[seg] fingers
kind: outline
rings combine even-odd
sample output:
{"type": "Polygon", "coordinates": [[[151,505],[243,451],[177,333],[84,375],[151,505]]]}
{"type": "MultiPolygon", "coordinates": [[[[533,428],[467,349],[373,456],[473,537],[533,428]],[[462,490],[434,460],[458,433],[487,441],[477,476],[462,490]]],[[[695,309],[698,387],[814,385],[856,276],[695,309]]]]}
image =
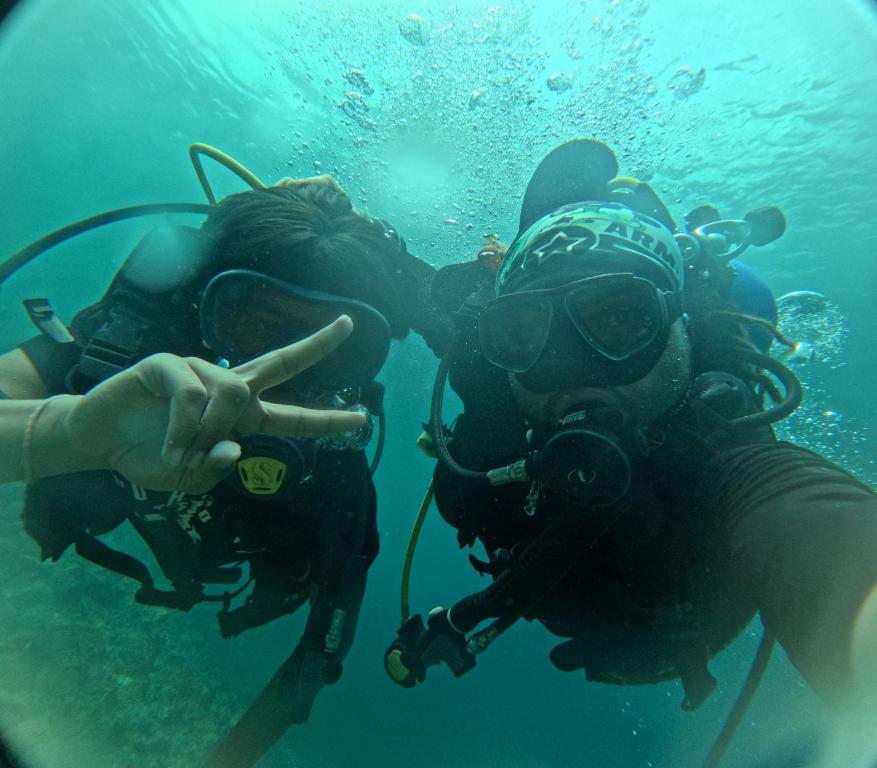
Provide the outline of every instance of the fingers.
{"type": "Polygon", "coordinates": [[[268,353],[233,369],[234,373],[242,377],[254,393],[258,394],[265,390],[284,383],[321,360],[333,351],[349,336],[353,329],[352,319],[343,314],[336,321],[312,335],[291,345],[268,353]]]}
{"type": "Polygon", "coordinates": [[[334,177],[327,174],[299,179],[288,177],[284,177],[274,184],[277,187],[287,186],[296,188],[310,185],[323,186],[334,190],[346,196],[347,194],[334,177]]]}
{"type": "Polygon", "coordinates": [[[158,354],[147,358],[133,369],[141,383],[151,394],[169,401],[169,419],[162,450],[162,459],[174,466],[180,466],[188,450],[197,436],[208,397],[208,392],[202,381],[185,360],[170,354],[158,354]]]}
{"type": "Polygon", "coordinates": [[[228,476],[233,470],[234,463],[240,454],[240,447],[229,441],[224,441],[213,448],[199,469],[186,468],[182,469],[173,487],[166,489],[188,494],[198,494],[207,493],[228,476]]]}
{"type": "Polygon", "coordinates": [[[333,410],[318,410],[289,405],[263,403],[264,416],[260,431],[265,434],[295,437],[319,437],[330,434],[356,431],[364,425],[366,418],[365,413],[333,410]]]}
{"type": "MultiPolygon", "coordinates": [[[[240,432],[244,416],[261,391],[282,384],[335,350],[351,333],[353,326],[350,317],[342,316],[332,324],[301,341],[263,356],[231,370],[226,370],[196,358],[183,359],[169,354],[153,355],[131,369],[147,392],[168,402],[168,421],[161,453],[162,459],[171,465],[193,471],[202,469],[211,473],[225,471],[240,456],[240,447],[232,441],[240,432]]],[[[258,402],[259,416],[249,425],[267,434],[308,437],[358,430],[366,420],[364,414],[342,411],[312,410],[295,406],[258,402]]]]}
{"type": "Polygon", "coordinates": [[[209,470],[226,471],[240,458],[241,452],[241,448],[239,444],[230,440],[223,440],[214,444],[207,453],[203,466],[204,470],[209,470]]]}
{"type": "Polygon", "coordinates": [[[235,445],[227,440],[234,434],[236,424],[250,403],[252,396],[249,387],[234,373],[196,358],[183,359],[170,354],[159,354],[146,359],[134,369],[143,385],[151,394],[169,401],[168,423],[162,450],[162,459],[173,466],[197,470],[210,455],[212,467],[226,467],[236,459],[226,460],[235,445]]]}
{"type": "Polygon", "coordinates": [[[236,434],[236,426],[249,405],[253,396],[249,387],[240,377],[231,371],[223,369],[197,358],[190,358],[186,361],[207,389],[208,399],[197,430],[189,449],[190,453],[187,465],[192,468],[199,468],[214,447],[236,434]]]}

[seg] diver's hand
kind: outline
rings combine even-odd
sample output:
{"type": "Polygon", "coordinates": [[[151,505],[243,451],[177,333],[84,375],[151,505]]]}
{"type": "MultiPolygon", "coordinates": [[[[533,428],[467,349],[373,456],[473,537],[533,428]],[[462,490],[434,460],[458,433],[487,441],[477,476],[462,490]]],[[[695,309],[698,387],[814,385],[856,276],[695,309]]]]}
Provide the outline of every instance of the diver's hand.
{"type": "Polygon", "coordinates": [[[276,182],[274,186],[280,187],[287,186],[296,188],[309,185],[322,186],[333,190],[347,197],[349,197],[345,191],[334,177],[327,174],[317,176],[298,179],[289,177],[285,177],[276,182]]]}
{"type": "Polygon", "coordinates": [[[262,401],[260,393],[288,381],[332,352],[352,331],[352,321],[346,315],[310,337],[229,370],[196,358],[182,358],[167,354],[154,355],[101,383],[84,396],[58,398],[44,409],[31,439],[33,476],[54,472],[39,470],[40,453],[59,449],[46,441],[56,440],[68,453],[67,469],[72,461],[81,469],[113,469],[145,488],[155,490],[177,490],[187,493],[205,493],[225,476],[241,453],[236,439],[249,434],[313,437],[358,429],[366,418],[360,413],[311,409],[262,401]]]}
{"type": "Polygon", "coordinates": [[[426,630],[420,615],[416,614],[403,623],[397,631],[397,637],[385,651],[384,660],[385,670],[392,681],[405,688],[412,688],[419,682],[424,682],[426,673],[426,666],[420,657],[419,647],[426,635],[426,630]]]}
{"type": "Polygon", "coordinates": [[[467,648],[465,636],[456,630],[450,623],[447,610],[438,606],[430,612],[426,628],[419,615],[415,615],[403,624],[397,632],[397,638],[385,652],[385,669],[392,680],[403,687],[412,687],[425,680],[427,667],[442,663],[446,664],[456,678],[475,667],[475,658],[467,648]]]}

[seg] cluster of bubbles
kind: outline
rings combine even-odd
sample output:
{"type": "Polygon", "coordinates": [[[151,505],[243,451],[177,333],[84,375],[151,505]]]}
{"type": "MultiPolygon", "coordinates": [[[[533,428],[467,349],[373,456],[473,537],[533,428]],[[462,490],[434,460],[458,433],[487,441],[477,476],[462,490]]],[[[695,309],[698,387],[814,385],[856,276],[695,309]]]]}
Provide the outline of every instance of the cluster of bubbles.
{"type": "Polygon", "coordinates": [[[794,415],[777,425],[776,432],[779,439],[794,442],[815,452],[872,483],[877,481],[877,466],[869,454],[868,432],[843,414],[825,405],[830,400],[830,394],[820,387],[808,386],[806,400],[794,415]]]}
{"type": "Polygon", "coordinates": [[[832,368],[838,368],[844,365],[844,353],[848,335],[846,319],[839,306],[819,292],[802,290],[786,294],[777,299],[778,326],[789,339],[794,342],[794,347],[783,356],[787,362],[794,363],[815,361],[832,368]]]}
{"type": "Polygon", "coordinates": [[[848,332],[847,319],[839,306],[822,294],[811,291],[795,291],[777,299],[778,326],[794,346],[774,353],[787,365],[793,368],[805,390],[804,402],[791,417],[777,424],[776,431],[779,438],[803,445],[871,481],[877,481],[877,466],[869,454],[869,435],[867,430],[828,404],[833,401],[830,387],[826,381],[826,373],[844,367],[848,332]]]}
{"type": "MultiPolygon", "coordinates": [[[[408,201],[417,196],[417,219],[432,227],[433,261],[453,261],[472,251],[482,232],[510,229],[530,173],[547,150],[572,136],[595,135],[610,142],[629,171],[647,180],[665,158],[667,142],[649,140],[656,132],[662,135],[674,98],[692,97],[704,82],[705,70],[687,69],[659,78],[647,59],[653,42],[645,30],[647,0],[568,0],[564,7],[562,31],[547,28],[536,3],[499,4],[468,12],[452,4],[427,12],[386,17],[378,13],[366,18],[341,8],[331,15],[305,12],[287,15],[284,37],[292,43],[285,53],[290,67],[306,67],[314,84],[322,83],[323,105],[332,115],[313,136],[291,135],[287,156],[288,164],[305,168],[317,161],[319,171],[336,174],[361,201],[371,190],[398,187],[398,203],[403,216],[412,215],[408,201]],[[403,141],[445,153],[448,181],[444,188],[404,189],[397,177],[391,147],[403,141]]],[[[400,214],[393,209],[375,212],[397,221],[400,214]]]]}

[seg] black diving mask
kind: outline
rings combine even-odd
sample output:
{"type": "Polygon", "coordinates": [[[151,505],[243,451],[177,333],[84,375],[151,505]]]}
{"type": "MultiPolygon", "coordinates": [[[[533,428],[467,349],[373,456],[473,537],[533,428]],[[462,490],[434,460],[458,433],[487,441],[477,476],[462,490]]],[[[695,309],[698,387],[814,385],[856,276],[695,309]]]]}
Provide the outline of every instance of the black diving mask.
{"type": "Polygon", "coordinates": [[[351,335],[332,353],[295,378],[297,386],[333,391],[365,385],[373,380],[385,362],[390,347],[391,333],[388,322],[380,312],[368,304],[344,297],[305,288],[249,270],[230,270],[216,275],[208,284],[201,297],[200,318],[202,337],[209,347],[234,365],[244,362],[307,337],[345,314],[351,317],[354,326],[351,335]]]}
{"type": "Polygon", "coordinates": [[[677,294],[661,290],[649,280],[629,272],[588,277],[553,288],[516,292],[494,299],[481,310],[478,319],[481,352],[488,361],[514,374],[522,385],[533,392],[546,392],[583,386],[624,384],[638,380],[650,371],[665,348],[671,324],[682,314],[677,294]]]}

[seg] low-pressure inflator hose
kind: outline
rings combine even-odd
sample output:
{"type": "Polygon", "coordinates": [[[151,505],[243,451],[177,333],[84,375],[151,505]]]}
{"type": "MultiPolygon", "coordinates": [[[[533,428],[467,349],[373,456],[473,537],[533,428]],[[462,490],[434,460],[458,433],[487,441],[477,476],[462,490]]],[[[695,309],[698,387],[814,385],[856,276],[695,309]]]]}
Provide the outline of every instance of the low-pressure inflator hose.
{"type": "Polygon", "coordinates": [[[434,448],[439,461],[458,476],[469,479],[487,480],[488,476],[487,472],[468,470],[457,463],[448,450],[444,436],[442,416],[443,397],[454,348],[459,337],[456,333],[452,338],[447,351],[441,360],[437,372],[431,400],[430,419],[430,430],[434,448]]]}
{"type": "Polygon", "coordinates": [[[167,203],[136,205],[104,212],[72,223],[56,230],[33,242],[0,263],[0,285],[14,273],[41,254],[61,243],[78,235],[105,225],[132,218],[167,213],[199,214],[206,215],[211,212],[216,200],[201,161],[201,155],[207,155],[231,171],[254,189],[266,188],[265,184],[249,170],[228,155],[209,145],[201,143],[192,143],[189,148],[189,154],[200,183],[210,204],[186,203],[167,203]]]}
{"type": "Polygon", "coordinates": [[[704,763],[702,768],[716,768],[727,749],[740,723],[746,712],[766,670],[775,642],[775,636],[769,630],[765,629],[752,665],[742,688],[719,734],[704,763]]]}
{"type": "Polygon", "coordinates": [[[469,632],[482,621],[487,618],[508,614],[510,610],[519,617],[542,599],[559,582],[566,576],[586,550],[584,538],[586,533],[592,526],[592,522],[584,510],[578,509],[565,515],[547,528],[520,553],[511,569],[505,571],[488,587],[459,601],[452,607],[452,620],[455,627],[463,633],[469,632]]]}
{"type": "Polygon", "coordinates": [[[411,532],[403,565],[400,592],[400,600],[401,618],[403,625],[410,617],[410,606],[409,595],[410,579],[414,555],[425,518],[434,495],[434,487],[432,479],[425,493],[411,532]]]}
{"type": "Polygon", "coordinates": [[[241,164],[225,153],[209,145],[202,143],[194,143],[189,146],[189,155],[198,179],[207,198],[211,204],[216,204],[216,199],[203,167],[200,155],[205,155],[227,168],[254,189],[263,189],[268,186],[241,164]]]}

